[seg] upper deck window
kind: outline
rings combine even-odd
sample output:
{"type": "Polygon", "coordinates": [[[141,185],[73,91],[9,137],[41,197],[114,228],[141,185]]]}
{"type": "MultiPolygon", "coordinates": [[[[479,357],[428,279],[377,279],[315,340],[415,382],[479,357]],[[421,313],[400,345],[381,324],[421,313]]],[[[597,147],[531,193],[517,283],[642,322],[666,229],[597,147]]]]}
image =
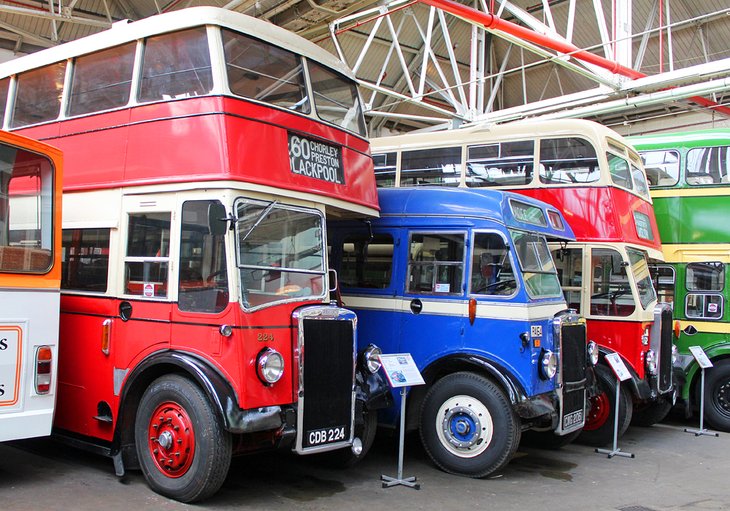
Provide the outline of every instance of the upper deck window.
{"type": "Polygon", "coordinates": [[[66,61],[57,63],[17,75],[17,89],[15,106],[11,123],[11,127],[15,128],[56,119],[59,114],[66,67],[66,61]]]}
{"type": "Polygon", "coordinates": [[[529,184],[532,180],[534,163],[534,140],[468,146],[466,185],[470,187],[477,187],[523,185],[529,184]]]}
{"type": "Polygon", "coordinates": [[[390,152],[388,153],[374,154],[373,159],[376,183],[378,187],[385,187],[387,188],[396,186],[397,152],[390,152]]]}
{"type": "Polygon", "coordinates": [[[308,66],[317,114],[322,119],[366,137],[366,131],[363,114],[355,82],[310,60],[308,66]]]}
{"type": "Polygon", "coordinates": [[[405,151],[401,152],[401,167],[400,186],[442,185],[449,186],[458,186],[461,173],[461,147],[445,147],[443,148],[434,148],[405,151]]]}
{"type": "Polygon", "coordinates": [[[730,184],[730,146],[719,146],[717,147],[707,147],[691,149],[687,154],[686,173],[686,182],[690,185],[703,185],[730,184]]]}
{"type": "Polygon", "coordinates": [[[301,56],[230,30],[223,29],[222,33],[229,88],[233,94],[261,101],[303,113],[309,113],[311,109],[309,98],[307,94],[301,56]]]}
{"type": "Polygon", "coordinates": [[[52,262],[52,168],[52,163],[47,158],[3,144],[0,147],[0,272],[20,272],[41,273],[49,270],[52,262]]]}
{"type": "Polygon", "coordinates": [[[541,182],[547,184],[580,184],[596,182],[600,179],[600,169],[595,148],[589,141],[578,138],[550,138],[540,140],[540,163],[539,174],[541,182]]]}
{"type": "Polygon", "coordinates": [[[646,178],[644,172],[641,168],[631,163],[631,172],[636,193],[647,200],[650,200],[649,189],[646,178]]]}
{"type": "Polygon", "coordinates": [[[124,45],[76,58],[74,62],[71,90],[69,97],[68,116],[74,116],[126,106],[129,100],[135,54],[136,43],[129,43],[124,45]]]}
{"type": "Polygon", "coordinates": [[[213,84],[207,35],[205,27],[201,27],[148,38],[145,43],[139,99],[143,102],[199,96],[210,92],[213,84]]]}
{"type": "Polygon", "coordinates": [[[628,162],[623,158],[611,153],[607,153],[608,162],[611,179],[615,185],[631,190],[633,189],[631,173],[628,162]]]}
{"type": "Polygon", "coordinates": [[[653,151],[642,151],[641,156],[645,169],[650,188],[669,186],[673,186],[678,183],[680,166],[679,163],[679,152],[675,150],[657,150],[653,151]]]}

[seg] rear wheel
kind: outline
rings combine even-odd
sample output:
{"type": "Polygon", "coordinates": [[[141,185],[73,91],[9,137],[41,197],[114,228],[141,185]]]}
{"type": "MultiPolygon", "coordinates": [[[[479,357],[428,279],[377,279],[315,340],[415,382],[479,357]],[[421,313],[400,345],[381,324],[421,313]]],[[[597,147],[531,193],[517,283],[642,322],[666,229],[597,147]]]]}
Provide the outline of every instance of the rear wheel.
{"type": "MultiPolygon", "coordinates": [[[[609,368],[601,365],[595,367],[596,381],[598,389],[598,394],[590,398],[588,411],[584,428],[579,438],[580,442],[588,445],[600,447],[613,441],[615,420],[616,388],[616,379],[609,368]]],[[[629,392],[625,389],[625,385],[620,386],[619,405],[618,437],[622,436],[629,427],[632,416],[632,400],[629,392]]]]}
{"type": "Polygon", "coordinates": [[[714,429],[726,432],[730,432],[730,360],[723,360],[716,363],[713,367],[708,370],[706,378],[705,413],[705,417],[709,425],[714,429]]]}
{"type": "Polygon", "coordinates": [[[446,472],[473,477],[484,477],[502,468],[511,458],[518,447],[521,433],[518,419],[504,393],[492,382],[476,374],[463,372],[449,375],[436,382],[427,393],[421,412],[420,423],[420,434],[425,450],[437,466],[446,472]]]}
{"type": "Polygon", "coordinates": [[[145,392],[140,402],[135,423],[135,444],[142,471],[149,485],[155,492],[182,502],[192,502],[202,500],[214,494],[224,482],[230,465],[232,444],[230,434],[224,430],[217,415],[202,390],[190,380],[180,375],[166,375],[154,381],[145,392]]]}

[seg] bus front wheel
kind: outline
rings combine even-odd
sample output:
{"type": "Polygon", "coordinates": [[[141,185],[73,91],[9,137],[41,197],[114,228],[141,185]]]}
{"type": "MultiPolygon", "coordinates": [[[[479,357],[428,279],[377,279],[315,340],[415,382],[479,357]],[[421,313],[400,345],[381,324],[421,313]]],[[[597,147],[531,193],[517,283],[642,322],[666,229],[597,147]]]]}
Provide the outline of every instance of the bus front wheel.
{"type": "MultiPolygon", "coordinates": [[[[599,447],[609,444],[613,441],[615,425],[616,380],[611,370],[603,365],[595,366],[595,371],[598,390],[597,395],[590,397],[589,407],[584,428],[579,438],[580,442],[589,445],[599,447]]],[[[629,427],[632,417],[632,399],[629,392],[625,389],[625,385],[621,385],[619,396],[618,438],[622,436],[629,427]]]]}
{"type": "Polygon", "coordinates": [[[182,502],[192,502],[202,500],[214,494],[224,482],[231,461],[232,443],[230,433],[224,430],[214,410],[203,391],[191,381],[183,376],[170,374],[160,377],[147,388],[140,402],[135,422],[135,444],[142,472],[151,488],[157,493],[182,502]]]}
{"type": "Polygon", "coordinates": [[[428,391],[421,410],[420,425],[421,440],[428,455],[439,468],[447,472],[477,478],[484,477],[504,467],[513,456],[519,444],[521,433],[519,421],[504,393],[492,382],[474,373],[462,372],[446,376],[436,382],[428,391]]]}
{"type": "Polygon", "coordinates": [[[706,378],[705,413],[705,417],[709,425],[713,428],[720,431],[730,432],[730,360],[723,360],[715,363],[714,367],[709,369],[706,378]]]}

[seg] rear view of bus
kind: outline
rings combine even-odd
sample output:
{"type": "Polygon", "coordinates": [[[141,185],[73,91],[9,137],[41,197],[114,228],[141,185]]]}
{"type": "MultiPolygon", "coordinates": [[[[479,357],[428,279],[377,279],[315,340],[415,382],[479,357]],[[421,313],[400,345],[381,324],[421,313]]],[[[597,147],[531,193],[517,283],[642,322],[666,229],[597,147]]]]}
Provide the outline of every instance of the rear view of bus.
{"type": "Polygon", "coordinates": [[[0,441],[4,441],[50,435],[55,403],[59,313],[60,257],[60,193],[61,153],[54,148],[8,132],[0,132],[0,441]]]}

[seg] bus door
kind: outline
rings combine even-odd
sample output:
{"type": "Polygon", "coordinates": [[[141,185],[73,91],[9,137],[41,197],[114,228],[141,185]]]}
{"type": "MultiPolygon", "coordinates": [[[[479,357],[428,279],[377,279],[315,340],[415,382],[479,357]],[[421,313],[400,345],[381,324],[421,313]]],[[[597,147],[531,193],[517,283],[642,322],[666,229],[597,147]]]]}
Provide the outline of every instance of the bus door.
{"type": "Polygon", "coordinates": [[[222,202],[218,200],[187,200],[181,203],[179,262],[177,272],[177,306],[173,316],[172,334],[173,344],[177,345],[186,344],[216,356],[221,353],[221,336],[216,324],[222,321],[210,319],[223,313],[229,304],[229,291],[225,239],[227,229],[226,212],[222,202]]]}
{"type": "Polygon", "coordinates": [[[415,361],[421,366],[434,356],[441,356],[444,349],[455,349],[463,345],[465,329],[468,324],[465,290],[466,231],[423,231],[411,230],[408,235],[407,260],[404,300],[402,306],[401,339],[423,339],[420,343],[410,342],[408,351],[413,355],[415,361]],[[434,349],[438,345],[443,349],[434,349]]]}
{"type": "Polygon", "coordinates": [[[177,249],[177,238],[171,238],[174,203],[173,197],[125,196],[123,200],[122,230],[121,235],[122,242],[121,275],[119,282],[121,299],[118,306],[118,314],[111,329],[115,371],[124,373],[115,375],[115,381],[121,381],[140,358],[150,353],[167,348],[170,341],[171,305],[169,277],[173,260],[171,256],[177,249]]]}

